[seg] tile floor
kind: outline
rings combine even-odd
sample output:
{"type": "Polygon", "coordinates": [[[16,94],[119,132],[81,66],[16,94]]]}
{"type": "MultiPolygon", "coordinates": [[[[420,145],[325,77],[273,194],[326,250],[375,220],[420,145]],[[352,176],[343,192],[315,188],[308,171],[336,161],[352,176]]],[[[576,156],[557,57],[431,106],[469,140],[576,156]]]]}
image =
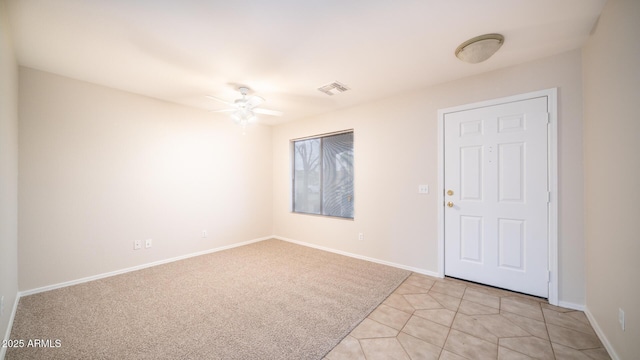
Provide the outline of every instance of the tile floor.
{"type": "Polygon", "coordinates": [[[413,273],[390,297],[374,311],[325,357],[326,360],[398,360],[439,359],[448,360],[471,359],[581,359],[589,360],[610,359],[583,312],[549,305],[546,300],[453,279],[439,279],[413,273]]]}

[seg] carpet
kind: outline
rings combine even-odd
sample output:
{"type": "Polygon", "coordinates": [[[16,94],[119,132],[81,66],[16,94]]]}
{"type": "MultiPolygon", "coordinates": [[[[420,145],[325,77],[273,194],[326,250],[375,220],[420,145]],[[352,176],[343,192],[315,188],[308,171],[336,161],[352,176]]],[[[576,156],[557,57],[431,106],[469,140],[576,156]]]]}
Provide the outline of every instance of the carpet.
{"type": "Polygon", "coordinates": [[[20,299],[11,334],[12,341],[24,340],[24,346],[7,349],[6,359],[267,359],[321,359],[389,295],[409,275],[408,271],[277,240],[267,240],[261,242],[25,297],[20,299]]]}

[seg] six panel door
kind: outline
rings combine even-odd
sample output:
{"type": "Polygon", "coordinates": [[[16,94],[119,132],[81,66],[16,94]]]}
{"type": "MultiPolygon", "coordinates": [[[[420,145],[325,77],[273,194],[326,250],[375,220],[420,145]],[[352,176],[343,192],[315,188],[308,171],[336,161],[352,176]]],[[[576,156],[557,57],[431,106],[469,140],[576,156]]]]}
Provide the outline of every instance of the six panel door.
{"type": "Polygon", "coordinates": [[[547,97],[530,99],[446,114],[444,119],[445,195],[445,275],[548,298],[548,195],[548,130],[547,97]]]}

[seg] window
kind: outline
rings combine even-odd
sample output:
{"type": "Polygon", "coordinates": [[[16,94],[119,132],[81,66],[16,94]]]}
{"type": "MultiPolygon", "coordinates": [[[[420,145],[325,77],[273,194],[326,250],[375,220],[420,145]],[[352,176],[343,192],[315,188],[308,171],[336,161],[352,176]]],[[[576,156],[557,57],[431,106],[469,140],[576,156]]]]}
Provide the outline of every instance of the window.
{"type": "Polygon", "coordinates": [[[349,218],[353,219],[354,215],[353,156],[353,131],[297,140],[293,140],[293,212],[349,218]]]}

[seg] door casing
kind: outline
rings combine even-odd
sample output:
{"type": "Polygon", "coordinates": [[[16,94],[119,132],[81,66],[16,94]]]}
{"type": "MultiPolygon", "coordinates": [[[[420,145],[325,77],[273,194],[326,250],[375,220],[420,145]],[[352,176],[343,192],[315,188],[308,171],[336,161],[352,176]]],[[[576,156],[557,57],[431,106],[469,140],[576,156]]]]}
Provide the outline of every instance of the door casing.
{"type": "Polygon", "coordinates": [[[557,146],[557,88],[543,90],[468,104],[438,110],[438,242],[438,276],[445,277],[445,266],[444,207],[445,200],[444,187],[444,122],[445,114],[489,106],[541,97],[547,97],[549,118],[548,133],[548,156],[550,201],[549,208],[548,261],[550,274],[549,283],[549,304],[558,305],[558,294],[559,290],[558,277],[558,195],[557,146]]]}

